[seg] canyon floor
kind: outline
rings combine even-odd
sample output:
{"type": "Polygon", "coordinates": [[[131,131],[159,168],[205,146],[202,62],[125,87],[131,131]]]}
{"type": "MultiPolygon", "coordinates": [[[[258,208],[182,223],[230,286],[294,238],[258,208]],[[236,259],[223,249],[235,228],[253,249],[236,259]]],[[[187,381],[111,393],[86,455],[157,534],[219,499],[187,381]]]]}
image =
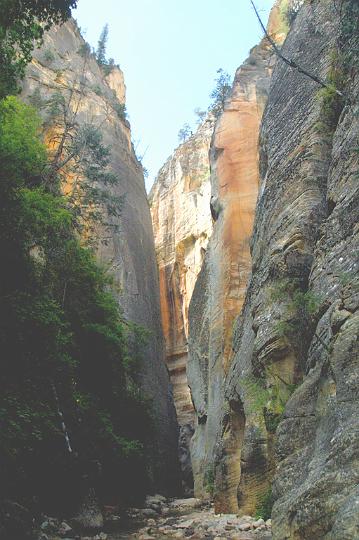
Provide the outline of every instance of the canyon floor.
{"type": "Polygon", "coordinates": [[[65,521],[61,523],[48,517],[41,527],[42,531],[38,537],[39,540],[148,540],[180,539],[207,540],[271,540],[271,522],[248,516],[238,516],[234,514],[215,514],[213,506],[198,499],[193,498],[181,499],[166,499],[159,495],[147,497],[145,508],[138,509],[134,508],[121,515],[117,515],[115,509],[108,509],[105,518],[103,531],[90,535],[77,534],[65,521]],[[49,527],[53,529],[49,535],[49,527]],[[56,533],[53,526],[57,528],[56,533]]]}
{"type": "Polygon", "coordinates": [[[222,514],[216,515],[213,507],[209,505],[203,506],[196,506],[196,499],[186,499],[188,500],[173,501],[175,505],[179,505],[181,508],[180,514],[171,512],[171,507],[168,515],[155,518],[149,518],[144,526],[132,531],[115,536],[108,535],[107,540],[121,540],[119,539],[144,540],[186,539],[201,540],[199,539],[214,540],[223,540],[227,539],[236,540],[269,540],[272,538],[270,520],[266,524],[263,519],[258,519],[248,516],[239,517],[232,514],[222,514]],[[183,501],[190,505],[186,511],[183,507],[183,501]],[[191,507],[191,502],[196,507],[191,507]]]}

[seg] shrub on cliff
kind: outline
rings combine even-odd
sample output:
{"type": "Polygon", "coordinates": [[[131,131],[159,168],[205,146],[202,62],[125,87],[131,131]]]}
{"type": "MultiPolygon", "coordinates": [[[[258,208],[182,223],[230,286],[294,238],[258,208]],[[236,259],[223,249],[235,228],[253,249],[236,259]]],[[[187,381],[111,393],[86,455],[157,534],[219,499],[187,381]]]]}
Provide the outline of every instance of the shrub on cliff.
{"type": "Polygon", "coordinates": [[[217,70],[217,77],[215,80],[215,86],[210,95],[212,102],[209,107],[209,112],[213,113],[217,117],[221,114],[224,109],[226,99],[229,97],[231,90],[231,80],[230,75],[221,68],[217,70]]]}

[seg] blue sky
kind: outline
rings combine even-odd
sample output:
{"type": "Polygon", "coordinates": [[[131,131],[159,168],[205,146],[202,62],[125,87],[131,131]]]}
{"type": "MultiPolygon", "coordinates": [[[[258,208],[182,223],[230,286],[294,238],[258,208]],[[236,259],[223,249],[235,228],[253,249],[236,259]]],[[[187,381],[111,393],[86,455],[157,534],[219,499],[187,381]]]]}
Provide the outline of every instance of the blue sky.
{"type": "MultiPolygon", "coordinates": [[[[114,58],[124,71],[127,90],[127,107],[132,128],[133,139],[139,155],[144,155],[143,162],[150,173],[146,183],[149,190],[160,167],[178,144],[177,133],[184,123],[195,124],[195,116],[193,111],[196,107],[207,108],[217,69],[221,67],[233,76],[236,69],[246,57],[250,48],[256,44],[262,36],[260,28],[248,0],[79,0],[78,7],[74,14],[86,39],[94,47],[104,25],[109,23],[109,37],[106,56],[114,58]]],[[[257,0],[256,4],[266,22],[273,0],[257,0]]]]}

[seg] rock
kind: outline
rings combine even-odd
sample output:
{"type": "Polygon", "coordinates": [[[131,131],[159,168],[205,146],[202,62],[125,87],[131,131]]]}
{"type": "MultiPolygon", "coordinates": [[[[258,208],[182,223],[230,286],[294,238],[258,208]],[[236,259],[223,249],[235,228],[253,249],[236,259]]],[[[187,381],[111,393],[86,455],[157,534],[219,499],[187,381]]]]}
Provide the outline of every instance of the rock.
{"type": "Polygon", "coordinates": [[[71,526],[65,522],[62,522],[58,530],[58,533],[60,537],[65,537],[70,535],[70,533],[73,533],[73,530],[71,526]]]}
{"type": "Polygon", "coordinates": [[[167,501],[166,497],[163,496],[159,494],[154,494],[156,495],[152,495],[146,496],[145,503],[147,505],[153,503],[157,504],[161,503],[165,503],[167,501]]]}
{"type": "Polygon", "coordinates": [[[116,515],[112,514],[114,515],[109,515],[105,517],[104,522],[104,530],[107,532],[116,532],[120,529],[122,524],[122,520],[120,516],[116,515]]]}
{"type": "Polygon", "coordinates": [[[161,509],[161,514],[164,516],[168,516],[170,512],[170,511],[169,507],[165,506],[162,506],[161,509]]]}
{"type": "Polygon", "coordinates": [[[265,521],[261,518],[259,519],[258,520],[253,522],[253,527],[256,528],[261,527],[259,526],[265,525],[265,521]]]}
{"type": "Polygon", "coordinates": [[[272,524],[272,523],[271,519],[267,519],[265,523],[268,528],[270,528],[272,524]]]}
{"type": "Polygon", "coordinates": [[[156,525],[156,521],[153,519],[151,518],[147,520],[147,525],[150,526],[154,526],[156,525]]]}
{"type": "Polygon", "coordinates": [[[172,509],[179,510],[177,509],[186,510],[201,508],[201,507],[203,503],[201,499],[195,498],[189,498],[187,499],[177,499],[171,502],[170,504],[170,508],[172,509]]]}
{"type": "Polygon", "coordinates": [[[153,540],[154,538],[155,537],[148,534],[142,534],[139,536],[139,540],[153,540]]]}
{"type": "MultiPolygon", "coordinates": [[[[109,158],[111,171],[118,179],[118,183],[111,187],[111,195],[127,198],[121,210],[121,216],[111,218],[114,225],[119,225],[114,235],[109,234],[106,244],[100,242],[97,253],[101,263],[113,265],[113,275],[120,288],[117,298],[128,320],[139,322],[148,329],[152,337],[146,345],[146,361],[142,361],[140,382],[142,390],[155,404],[153,414],[158,416],[155,420],[153,438],[155,442],[151,455],[152,474],[159,490],[168,491],[179,487],[179,471],[177,453],[177,424],[172,396],[169,386],[169,376],[164,364],[163,339],[161,324],[157,269],[151,219],[142,168],[137,160],[131,140],[131,130],[129,122],[116,114],[114,107],[126,104],[124,75],[116,65],[106,77],[93,56],[86,57],[86,68],[84,72],[84,58],[80,52],[85,43],[74,20],[70,19],[60,26],[54,25],[44,36],[43,46],[33,50],[33,61],[28,65],[23,85],[22,98],[28,100],[37,88],[43,100],[48,100],[57,93],[68,96],[80,78],[84,78],[80,112],[76,121],[83,125],[89,121],[99,128],[105,144],[111,149],[109,158]],[[43,58],[45,50],[52,50],[56,57],[55,61],[44,65],[43,58]]],[[[73,108],[80,105],[72,99],[73,108]]]]}
{"type": "MultiPolygon", "coordinates": [[[[273,62],[273,52],[265,39],[251,51],[250,57],[236,72],[232,90],[224,109],[215,126],[210,151],[211,177],[211,206],[213,210],[214,225],[201,270],[196,283],[189,308],[189,357],[187,373],[198,418],[196,430],[191,443],[191,451],[194,480],[194,496],[208,497],[208,472],[214,477],[213,462],[222,459],[216,456],[217,441],[221,439],[226,414],[231,435],[226,441],[230,446],[227,451],[223,449],[226,473],[216,475],[215,506],[216,513],[235,513],[239,511],[237,486],[240,479],[240,451],[238,447],[242,440],[244,420],[233,418],[227,414],[231,411],[229,404],[224,402],[224,381],[233,358],[233,328],[244,302],[247,282],[251,272],[250,238],[252,233],[259,186],[258,143],[260,124],[269,86],[273,62]]],[[[274,27],[271,36],[280,43],[283,38],[274,27]]],[[[254,496],[251,504],[243,510],[254,512],[256,501],[254,496]]],[[[275,7],[270,19],[276,16],[278,8],[275,7]]]]}
{"type": "Polygon", "coordinates": [[[93,540],[107,540],[108,537],[106,533],[102,532],[93,537],[93,540]]]}
{"type": "Polygon", "coordinates": [[[149,508],[146,508],[141,511],[141,514],[145,517],[151,518],[158,517],[158,512],[153,509],[149,508]]]}
{"type": "MultiPolygon", "coordinates": [[[[331,109],[332,119],[325,114],[317,86],[281,61],[276,61],[264,40],[237,73],[224,112],[217,123],[211,148],[212,195],[215,223],[202,268],[197,280],[189,308],[189,357],[187,373],[197,416],[197,427],[192,442],[192,460],[196,495],[205,493],[209,475],[215,480],[215,512],[238,512],[254,514],[259,494],[271,499],[271,470],[275,470],[274,484],[273,535],[276,539],[297,538],[340,540],[355,537],[358,517],[357,465],[359,416],[358,388],[359,380],[358,332],[359,324],[358,261],[358,155],[356,150],[359,133],[357,70],[348,72],[348,100],[355,105],[353,109],[341,103],[331,109]],[[251,410],[251,404],[261,389],[268,406],[251,410]],[[278,410],[274,404],[281,402],[281,393],[290,387],[294,392],[289,392],[278,410]],[[278,378],[279,384],[276,398],[273,381],[278,378]]],[[[330,54],[342,29],[332,3],[313,0],[302,4],[281,52],[325,78],[332,63],[330,54]]],[[[271,26],[278,24],[284,3],[279,1],[274,7],[271,26]]],[[[358,64],[358,53],[352,48],[342,48],[341,55],[352,54],[358,64]]]]}
{"type": "Polygon", "coordinates": [[[58,531],[60,525],[59,521],[53,518],[48,518],[43,522],[41,523],[40,528],[42,531],[51,533],[54,532],[58,531]]]}
{"type": "Polygon", "coordinates": [[[186,376],[186,367],[188,355],[188,309],[196,279],[201,267],[203,257],[212,229],[212,219],[210,209],[210,189],[208,152],[213,130],[214,118],[210,115],[189,139],[178,147],[159,172],[150,194],[151,210],[160,281],[161,308],[166,348],[166,362],[170,373],[180,430],[179,441],[179,456],[182,474],[183,487],[187,495],[193,495],[193,478],[189,446],[194,429],[194,413],[186,376]]]}
{"type": "Polygon", "coordinates": [[[252,524],[248,522],[244,523],[243,523],[238,526],[239,530],[243,531],[247,531],[253,528],[252,524]]]}

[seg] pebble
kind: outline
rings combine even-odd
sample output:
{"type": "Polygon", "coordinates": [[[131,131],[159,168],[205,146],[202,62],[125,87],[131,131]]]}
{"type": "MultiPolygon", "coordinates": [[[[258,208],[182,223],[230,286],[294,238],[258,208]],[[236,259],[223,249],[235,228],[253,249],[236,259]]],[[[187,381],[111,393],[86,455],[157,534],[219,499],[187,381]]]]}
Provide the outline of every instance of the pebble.
{"type": "Polygon", "coordinates": [[[251,529],[252,529],[252,524],[248,522],[244,523],[239,525],[239,530],[243,531],[247,531],[251,529]]]}

